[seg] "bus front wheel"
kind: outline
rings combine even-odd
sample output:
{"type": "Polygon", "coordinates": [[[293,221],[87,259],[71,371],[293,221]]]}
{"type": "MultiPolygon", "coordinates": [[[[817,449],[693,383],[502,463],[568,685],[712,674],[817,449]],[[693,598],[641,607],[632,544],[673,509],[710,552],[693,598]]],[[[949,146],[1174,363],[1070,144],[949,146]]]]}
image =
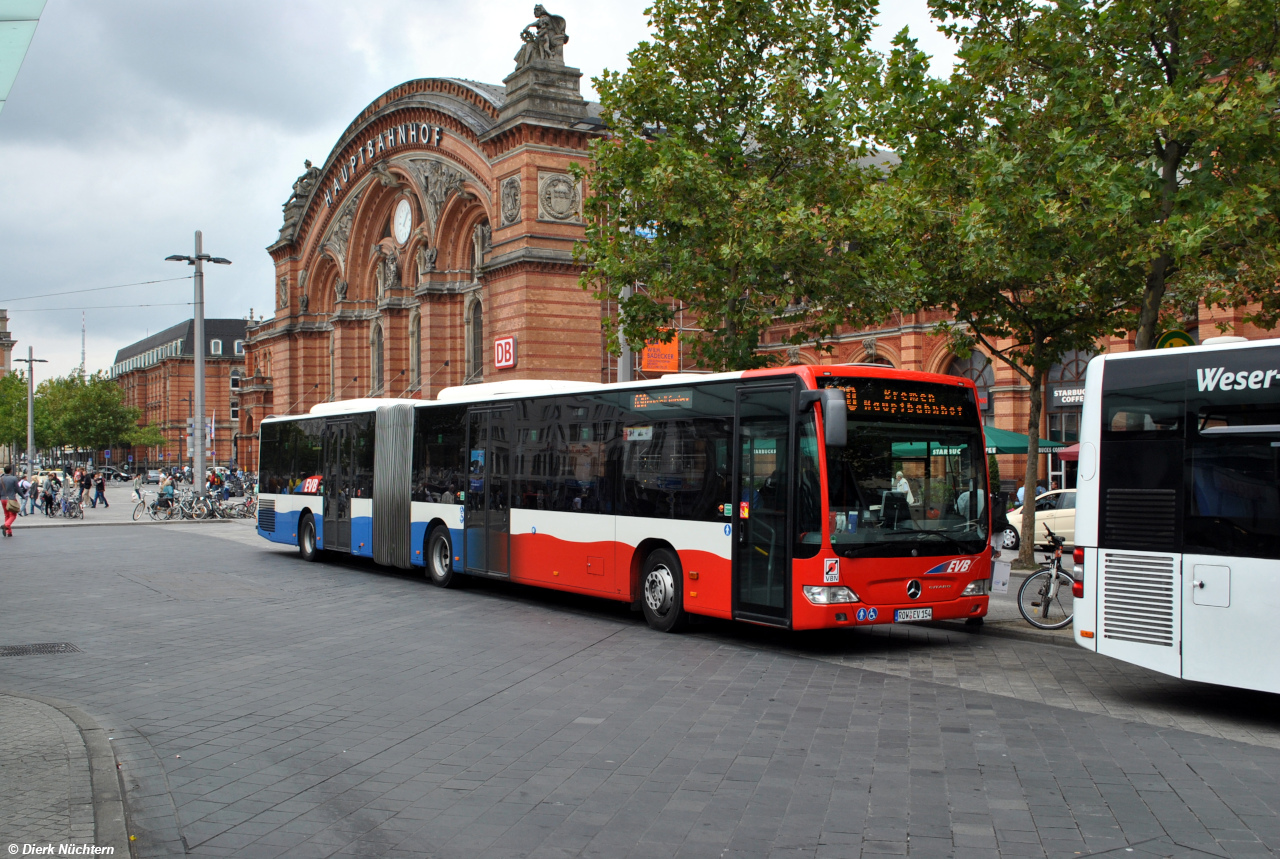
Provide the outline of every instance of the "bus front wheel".
{"type": "Polygon", "coordinates": [[[450,534],[448,528],[438,524],[431,532],[427,541],[426,560],[427,576],[432,584],[444,588],[452,587],[457,582],[454,570],[450,534]]]}
{"type": "Polygon", "coordinates": [[[663,632],[676,632],[685,625],[687,617],[682,604],[683,579],[678,557],[671,550],[659,549],[649,554],[642,571],[641,580],[641,604],[647,622],[653,629],[663,632]]]}
{"type": "Polygon", "coordinates": [[[318,555],[315,522],[310,514],[305,514],[299,526],[298,540],[300,555],[303,560],[310,562],[317,561],[318,555]]]}

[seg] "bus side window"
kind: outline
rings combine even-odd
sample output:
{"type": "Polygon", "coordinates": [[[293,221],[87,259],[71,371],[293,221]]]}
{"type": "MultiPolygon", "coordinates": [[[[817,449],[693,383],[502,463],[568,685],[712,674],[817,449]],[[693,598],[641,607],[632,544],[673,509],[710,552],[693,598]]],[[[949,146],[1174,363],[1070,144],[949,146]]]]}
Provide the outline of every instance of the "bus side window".
{"type": "Polygon", "coordinates": [[[1280,559],[1280,406],[1269,404],[1203,408],[1198,415],[1197,428],[1190,438],[1191,488],[1187,502],[1186,547],[1208,554],[1248,556],[1280,559]]]}

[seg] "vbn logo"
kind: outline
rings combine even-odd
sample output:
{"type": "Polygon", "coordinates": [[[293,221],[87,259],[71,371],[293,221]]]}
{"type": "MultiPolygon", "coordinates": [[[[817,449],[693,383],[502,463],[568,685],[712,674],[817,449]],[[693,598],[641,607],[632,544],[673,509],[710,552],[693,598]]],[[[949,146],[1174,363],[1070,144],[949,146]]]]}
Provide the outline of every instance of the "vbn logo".
{"type": "Polygon", "coordinates": [[[494,340],[494,368],[499,369],[514,368],[517,364],[517,348],[515,335],[510,337],[498,338],[494,340]]]}

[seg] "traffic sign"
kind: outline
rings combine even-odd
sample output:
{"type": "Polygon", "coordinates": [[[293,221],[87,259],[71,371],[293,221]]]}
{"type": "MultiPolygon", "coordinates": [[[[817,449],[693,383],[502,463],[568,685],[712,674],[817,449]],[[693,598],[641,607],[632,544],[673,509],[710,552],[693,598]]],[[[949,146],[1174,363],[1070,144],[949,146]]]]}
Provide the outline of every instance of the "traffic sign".
{"type": "Polygon", "coordinates": [[[1185,331],[1176,329],[1164,332],[1158,339],[1155,345],[1156,349],[1184,347],[1196,345],[1195,341],[1189,333],[1185,331]]]}

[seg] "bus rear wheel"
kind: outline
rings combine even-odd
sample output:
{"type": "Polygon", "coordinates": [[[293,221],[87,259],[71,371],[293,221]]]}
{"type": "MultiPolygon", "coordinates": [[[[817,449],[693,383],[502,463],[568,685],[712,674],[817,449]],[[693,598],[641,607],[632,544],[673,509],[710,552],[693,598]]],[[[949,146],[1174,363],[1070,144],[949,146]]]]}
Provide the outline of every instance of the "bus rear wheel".
{"type": "Polygon", "coordinates": [[[318,558],[318,553],[315,524],[313,518],[310,514],[304,514],[299,526],[298,540],[300,555],[303,560],[314,563],[318,558]]]}
{"type": "Polygon", "coordinates": [[[682,603],[683,579],[678,557],[671,550],[658,549],[648,554],[641,572],[641,605],[646,620],[650,627],[661,632],[676,632],[685,626],[687,619],[682,603]]]}
{"type": "Polygon", "coordinates": [[[426,574],[432,584],[444,588],[453,587],[456,583],[456,575],[453,568],[453,559],[449,529],[442,525],[437,525],[431,532],[427,540],[426,549],[426,574]]]}

